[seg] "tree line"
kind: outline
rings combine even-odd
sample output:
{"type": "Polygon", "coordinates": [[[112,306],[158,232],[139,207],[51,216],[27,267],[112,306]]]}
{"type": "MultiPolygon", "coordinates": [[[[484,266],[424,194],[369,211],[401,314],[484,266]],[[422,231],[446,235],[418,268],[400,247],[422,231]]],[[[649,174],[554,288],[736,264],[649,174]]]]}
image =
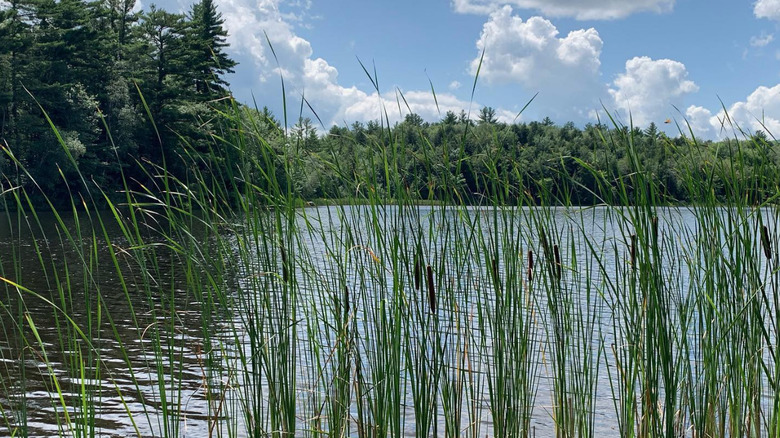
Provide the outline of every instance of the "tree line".
{"type": "MultiPolygon", "coordinates": [[[[498,122],[494,108],[483,107],[474,121],[465,113],[446,112],[438,122],[427,122],[413,112],[391,127],[378,121],[331,127],[324,136],[317,134],[317,126],[308,118],[301,118],[290,132],[287,144],[292,143],[299,165],[290,170],[296,191],[304,199],[348,197],[370,186],[392,192],[394,183],[424,199],[436,200],[453,195],[471,203],[479,203],[489,194],[494,201],[497,194],[508,203],[521,198],[584,205],[603,203],[620,196],[633,197],[635,188],[625,185],[632,173],[640,171],[656,184],[659,202],[677,204],[693,202],[695,193],[707,192],[720,199],[747,196],[754,203],[764,202],[777,195],[780,181],[780,153],[777,142],[762,131],[743,133],[736,126],[732,136],[720,141],[696,139],[691,132],[680,131],[679,136],[669,137],[653,123],[645,128],[621,125],[617,122],[588,124],[581,128],[570,122],[559,126],[548,118],[538,121],[511,123],[498,122]],[[385,165],[400,175],[400,180],[388,181],[385,165]]],[[[283,146],[278,146],[278,154],[284,155],[283,146]]]]}
{"type": "Polygon", "coordinates": [[[663,198],[669,202],[691,202],[691,181],[698,181],[719,196],[739,185],[759,201],[777,194],[778,144],[761,132],[718,142],[693,140],[692,135],[667,136],[654,123],[644,129],[613,124],[557,125],[551,120],[511,123],[498,122],[494,108],[483,107],[474,119],[465,113],[446,112],[438,121],[428,122],[412,112],[393,125],[387,119],[327,128],[302,115],[289,130],[267,108],[255,109],[234,103],[226,77],[237,65],[227,54],[227,30],[213,0],[198,0],[185,15],[170,13],[152,6],[147,11],[135,11],[135,0],[9,0],[0,7],[0,143],[7,153],[0,155],[1,184],[12,186],[34,185],[53,200],[69,200],[74,194],[67,182],[86,177],[88,184],[110,193],[129,187],[154,186],[154,169],[162,169],[183,181],[192,174],[214,176],[227,194],[237,179],[270,179],[302,199],[349,198],[369,189],[388,195],[400,189],[432,201],[454,195],[478,204],[481,196],[502,190],[507,203],[520,196],[549,196],[561,202],[588,204],[602,202],[621,188],[620,179],[640,167],[657,182],[663,198]]]}

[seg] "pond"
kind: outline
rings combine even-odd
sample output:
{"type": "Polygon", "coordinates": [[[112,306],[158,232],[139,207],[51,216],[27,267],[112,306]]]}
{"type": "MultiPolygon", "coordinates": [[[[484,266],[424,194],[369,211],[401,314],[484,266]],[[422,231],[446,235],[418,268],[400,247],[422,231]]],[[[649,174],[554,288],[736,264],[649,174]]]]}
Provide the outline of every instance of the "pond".
{"type": "Polygon", "coordinates": [[[777,352],[777,211],[715,208],[495,208],[367,205],[256,212],[227,220],[202,214],[177,216],[146,212],[142,219],[118,223],[114,215],[54,217],[9,214],[0,225],[1,313],[0,362],[1,435],[54,436],[94,433],[100,436],[559,436],[617,436],[673,433],[684,436],[706,433],[737,435],[775,430],[780,392],[773,384],[780,368],[777,352]]]}

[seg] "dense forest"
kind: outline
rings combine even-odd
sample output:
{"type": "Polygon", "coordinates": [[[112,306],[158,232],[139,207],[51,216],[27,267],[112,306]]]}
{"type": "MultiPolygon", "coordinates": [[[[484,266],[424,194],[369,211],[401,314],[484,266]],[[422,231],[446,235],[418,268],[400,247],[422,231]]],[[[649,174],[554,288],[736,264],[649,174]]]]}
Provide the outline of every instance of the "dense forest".
{"type": "Polygon", "coordinates": [[[74,189],[65,183],[82,177],[108,194],[130,187],[148,187],[158,168],[183,181],[192,170],[221,176],[218,183],[228,186],[239,175],[245,178],[247,162],[266,176],[265,167],[274,166],[274,177],[302,199],[349,198],[368,186],[389,194],[388,165],[399,172],[404,189],[423,199],[436,199],[456,193],[469,202],[479,202],[479,195],[491,189],[491,182],[500,181],[508,202],[516,196],[549,194],[562,202],[589,204],[605,201],[617,180],[639,164],[662,186],[665,202],[688,202],[689,187],[680,186],[692,176],[718,194],[727,190],[724,178],[750,189],[758,202],[777,192],[772,170],[780,162],[775,141],[759,131],[720,142],[694,140],[681,125],[680,136],[669,137],[653,124],[645,128],[622,126],[618,123],[558,126],[549,119],[509,124],[498,122],[494,108],[483,107],[476,116],[448,112],[431,124],[412,112],[393,125],[387,119],[328,128],[301,115],[289,130],[286,120],[279,120],[267,109],[248,108],[231,100],[227,76],[237,65],[226,53],[227,30],[213,0],[198,0],[187,14],[173,14],[152,6],[146,11],[134,12],[134,0],[12,0],[0,4],[0,140],[5,152],[0,158],[3,186],[14,187],[34,185],[53,200],[71,198],[74,189]],[[232,132],[253,132],[241,141],[231,141],[232,132]],[[217,165],[223,172],[202,172],[217,165]],[[731,165],[738,154],[739,166],[731,165]]]}
{"type": "MultiPolygon", "coordinates": [[[[213,117],[212,102],[227,95],[224,77],[237,64],[225,54],[226,28],[212,0],[202,0],[192,6],[188,14],[174,14],[152,7],[146,12],[133,12],[135,0],[84,1],[80,0],[12,0],[0,7],[0,137],[2,143],[29,172],[14,182],[24,184],[31,177],[53,198],[64,196],[60,171],[68,178],[73,177],[73,162],[98,185],[108,190],[120,187],[122,166],[128,172],[127,177],[142,180],[144,175],[134,174],[135,162],[167,163],[174,171],[180,161],[175,159],[183,140],[198,148],[209,128],[207,121],[213,117]],[[50,124],[55,126],[61,137],[60,142],[50,124]]],[[[7,155],[0,159],[0,169],[7,178],[15,178],[16,169],[7,155]]]]}

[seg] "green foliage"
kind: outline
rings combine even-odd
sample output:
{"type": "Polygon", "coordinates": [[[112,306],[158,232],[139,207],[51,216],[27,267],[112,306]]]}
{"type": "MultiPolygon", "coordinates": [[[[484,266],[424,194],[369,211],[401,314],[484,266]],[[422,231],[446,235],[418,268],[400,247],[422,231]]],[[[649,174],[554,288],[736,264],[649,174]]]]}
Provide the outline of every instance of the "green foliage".
{"type": "MultiPolygon", "coordinates": [[[[0,140],[28,170],[31,178],[18,178],[12,168],[3,167],[3,178],[24,186],[35,181],[55,203],[65,203],[72,194],[59,181],[60,171],[72,179],[77,166],[91,180],[110,192],[123,188],[123,175],[141,186],[149,186],[148,174],[138,171],[135,161],[145,161],[165,166],[181,179],[193,170],[181,160],[188,153],[205,155],[214,133],[207,129],[222,123],[210,102],[228,95],[225,77],[236,64],[224,54],[226,32],[222,20],[213,3],[207,0],[194,6],[190,17],[159,10],[153,6],[145,13],[132,13],[135,2],[131,0],[114,0],[106,2],[86,2],[82,0],[13,0],[0,14],[0,140]],[[50,123],[59,129],[67,147],[61,148],[51,130],[50,123]]],[[[93,191],[95,187],[80,187],[78,191],[93,191]]]]}

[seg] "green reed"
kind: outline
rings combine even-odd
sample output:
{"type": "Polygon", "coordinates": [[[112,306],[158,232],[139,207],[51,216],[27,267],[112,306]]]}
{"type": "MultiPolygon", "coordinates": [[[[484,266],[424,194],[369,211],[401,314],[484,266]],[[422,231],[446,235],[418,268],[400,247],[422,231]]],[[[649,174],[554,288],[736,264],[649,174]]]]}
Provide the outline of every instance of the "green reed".
{"type": "MultiPolygon", "coordinates": [[[[11,188],[1,196],[13,246],[0,262],[2,335],[10,350],[0,349],[3,374],[20,376],[15,386],[0,378],[3,426],[9,435],[33,436],[30,407],[35,387],[51,395],[52,426],[62,435],[89,436],[105,433],[101,409],[110,401],[125,410],[135,435],[184,436],[190,434],[193,404],[208,436],[436,436],[457,437],[553,435],[579,438],[596,435],[605,422],[621,436],[777,436],[780,401],[777,210],[768,202],[756,205],[754,199],[776,200],[776,193],[755,194],[764,179],[780,176],[770,163],[747,168],[743,147],[768,156],[772,144],[734,141],[717,153],[730,158],[702,172],[701,146],[691,135],[687,143],[670,144],[691,162],[679,178],[693,201],[686,211],[696,222],[691,226],[664,205],[663,187],[637,157],[632,129],[605,129],[595,149],[629,158],[626,172],[604,171],[584,161],[561,156],[556,186],[522,187],[523,169],[489,153],[498,133],[484,139],[481,168],[461,169],[468,127],[460,143],[448,146],[443,166],[428,140],[415,152],[385,129],[368,141],[367,174],[344,172],[334,153],[319,152],[316,163],[334,170],[343,185],[356,188],[347,205],[301,208],[302,193],[290,176],[305,173],[303,156],[292,137],[282,151],[265,137],[289,135],[279,128],[269,133],[258,113],[231,103],[219,109],[225,123],[214,132],[206,153],[184,143],[181,159],[191,171],[179,179],[162,166],[136,162],[153,186],[126,186],[120,202],[84,177],[67,183],[74,193],[70,205],[35,207],[32,189],[11,188]],[[590,174],[600,188],[598,207],[572,207],[573,168],[590,174]],[[432,182],[425,196],[408,188],[400,163],[412,159],[432,182]],[[481,194],[467,193],[458,173],[467,170],[475,174],[481,194]],[[222,165],[225,154],[238,158],[232,167],[222,165]],[[107,304],[119,300],[122,312],[107,304]]],[[[20,175],[25,168],[5,150],[20,175]]]]}

